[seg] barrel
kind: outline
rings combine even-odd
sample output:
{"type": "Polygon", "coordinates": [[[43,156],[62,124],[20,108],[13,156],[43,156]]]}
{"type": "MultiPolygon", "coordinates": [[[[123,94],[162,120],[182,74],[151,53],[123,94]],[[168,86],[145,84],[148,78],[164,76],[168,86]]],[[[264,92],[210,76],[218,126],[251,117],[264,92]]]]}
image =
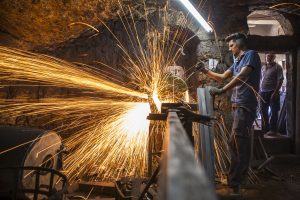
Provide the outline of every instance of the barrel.
{"type": "MultiPolygon", "coordinates": [[[[40,171],[39,185],[35,185],[36,179],[35,171],[22,169],[24,167],[40,167],[57,170],[62,170],[62,158],[61,153],[63,148],[61,139],[56,132],[52,131],[22,127],[6,126],[0,126],[0,199],[8,198],[14,195],[20,189],[15,188],[29,189],[33,189],[37,187],[48,189],[53,186],[49,186],[50,172],[44,171],[40,171]]],[[[22,192],[18,192],[18,198],[25,199],[33,199],[33,194],[22,192]]],[[[50,180],[55,184],[55,181],[50,180]]]]}

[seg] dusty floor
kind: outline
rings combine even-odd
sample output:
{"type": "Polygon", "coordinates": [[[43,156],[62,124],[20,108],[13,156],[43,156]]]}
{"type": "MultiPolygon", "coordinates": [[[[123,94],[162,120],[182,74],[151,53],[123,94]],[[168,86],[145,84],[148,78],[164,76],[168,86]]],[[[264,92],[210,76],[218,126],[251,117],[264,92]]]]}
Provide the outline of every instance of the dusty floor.
{"type": "Polygon", "coordinates": [[[282,180],[276,180],[279,178],[266,172],[259,175],[261,183],[254,185],[248,185],[242,187],[242,197],[238,198],[234,198],[228,195],[228,188],[225,186],[217,186],[217,190],[216,190],[220,200],[238,199],[251,200],[296,200],[300,199],[300,166],[299,162],[292,161],[289,163],[276,163],[269,166],[282,180]]]}
{"type": "Polygon", "coordinates": [[[294,184],[282,182],[270,181],[269,182],[258,185],[253,186],[243,187],[242,192],[242,196],[239,198],[232,197],[228,195],[228,191],[226,187],[220,187],[217,191],[220,200],[238,199],[251,200],[298,200],[300,197],[300,185],[298,184],[294,184]]]}

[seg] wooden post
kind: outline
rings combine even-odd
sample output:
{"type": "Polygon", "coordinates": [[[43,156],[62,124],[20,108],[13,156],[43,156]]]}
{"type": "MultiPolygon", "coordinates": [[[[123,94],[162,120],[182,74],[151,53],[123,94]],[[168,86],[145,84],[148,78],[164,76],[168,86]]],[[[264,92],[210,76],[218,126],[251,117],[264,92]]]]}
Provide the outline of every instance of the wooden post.
{"type": "Polygon", "coordinates": [[[294,66],[296,69],[297,77],[295,82],[296,86],[296,94],[293,95],[296,95],[296,111],[295,122],[296,126],[295,135],[295,150],[296,154],[300,155],[300,102],[299,104],[300,100],[300,48],[298,48],[297,53],[297,62],[296,66],[294,66]]]}

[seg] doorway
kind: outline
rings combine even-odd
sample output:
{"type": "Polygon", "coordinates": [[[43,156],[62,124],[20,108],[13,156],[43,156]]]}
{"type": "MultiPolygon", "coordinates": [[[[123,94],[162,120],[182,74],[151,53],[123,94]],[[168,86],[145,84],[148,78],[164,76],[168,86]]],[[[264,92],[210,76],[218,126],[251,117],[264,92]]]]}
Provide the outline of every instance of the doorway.
{"type": "MultiPolygon", "coordinates": [[[[258,52],[261,59],[262,65],[266,65],[266,53],[274,53],[276,57],[275,62],[281,66],[283,73],[284,78],[283,83],[280,89],[280,106],[279,117],[277,123],[277,128],[276,132],[280,135],[284,136],[291,137],[293,132],[292,127],[292,115],[291,117],[292,110],[292,106],[286,102],[292,98],[292,77],[291,79],[293,69],[290,60],[291,52],[278,52],[278,50],[274,51],[270,49],[271,50],[258,52]]],[[[253,11],[247,18],[247,21],[249,29],[249,35],[270,36],[275,36],[292,35],[293,33],[292,25],[290,23],[286,18],[279,13],[273,11],[265,10],[253,11]]],[[[261,129],[261,124],[262,120],[260,115],[258,111],[257,120],[258,123],[256,127],[257,129],[261,129]]]]}

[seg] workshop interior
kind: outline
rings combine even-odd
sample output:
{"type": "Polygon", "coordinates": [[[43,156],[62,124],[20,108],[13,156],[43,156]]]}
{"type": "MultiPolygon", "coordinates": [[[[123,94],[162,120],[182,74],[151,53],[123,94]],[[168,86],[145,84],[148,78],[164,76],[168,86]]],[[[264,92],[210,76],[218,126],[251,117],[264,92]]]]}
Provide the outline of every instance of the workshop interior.
{"type": "Polygon", "coordinates": [[[299,0],[129,0],[0,0],[0,200],[11,200],[226,200],[233,199],[256,200],[295,200],[300,198],[300,4],[299,0]]]}

